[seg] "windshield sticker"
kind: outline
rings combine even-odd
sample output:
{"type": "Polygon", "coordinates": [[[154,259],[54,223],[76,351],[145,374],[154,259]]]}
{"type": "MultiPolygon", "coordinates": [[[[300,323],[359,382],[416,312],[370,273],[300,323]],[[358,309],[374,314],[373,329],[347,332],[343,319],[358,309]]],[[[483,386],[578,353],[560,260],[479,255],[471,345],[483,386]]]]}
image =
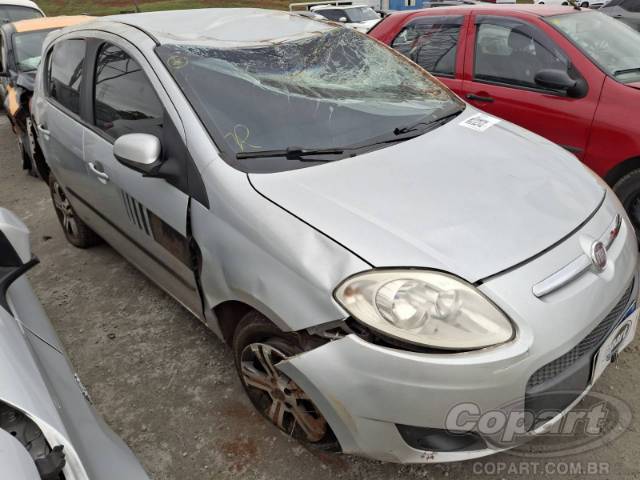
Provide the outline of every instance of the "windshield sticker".
{"type": "Polygon", "coordinates": [[[479,113],[462,121],[459,125],[479,132],[483,132],[500,122],[500,119],[487,115],[483,113],[479,113]]]}
{"type": "Polygon", "coordinates": [[[167,62],[171,68],[178,70],[185,67],[188,63],[188,59],[186,57],[178,55],[174,55],[170,57],[169,57],[167,61],[167,62]]]}

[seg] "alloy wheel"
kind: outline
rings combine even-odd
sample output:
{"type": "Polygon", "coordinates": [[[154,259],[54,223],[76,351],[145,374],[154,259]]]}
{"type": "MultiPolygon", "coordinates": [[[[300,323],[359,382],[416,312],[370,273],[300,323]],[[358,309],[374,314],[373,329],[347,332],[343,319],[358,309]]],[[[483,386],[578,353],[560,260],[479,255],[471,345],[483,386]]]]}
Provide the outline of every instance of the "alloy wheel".
{"type": "Polygon", "coordinates": [[[324,438],[327,432],[327,423],[306,393],[294,382],[276,368],[276,364],[288,358],[280,349],[266,343],[251,343],[244,348],[241,355],[241,378],[252,402],[274,425],[293,437],[310,442],[318,442],[324,438]]]}
{"type": "Polygon", "coordinates": [[[65,232],[72,237],[77,237],[79,233],[77,222],[71,205],[59,183],[54,180],[52,191],[53,202],[58,216],[65,232]]]}

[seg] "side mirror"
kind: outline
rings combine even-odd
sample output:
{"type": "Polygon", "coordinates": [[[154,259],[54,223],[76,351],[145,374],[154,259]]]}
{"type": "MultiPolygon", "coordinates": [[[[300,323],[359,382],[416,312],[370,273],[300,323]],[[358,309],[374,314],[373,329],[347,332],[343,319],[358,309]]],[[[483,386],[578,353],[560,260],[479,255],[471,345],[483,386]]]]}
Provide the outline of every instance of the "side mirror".
{"type": "Polygon", "coordinates": [[[0,78],[9,78],[10,76],[9,72],[4,71],[0,71],[0,78]]]}
{"type": "Polygon", "coordinates": [[[343,23],[347,23],[348,21],[347,17],[345,17],[343,16],[338,19],[339,22],[343,23]]]}
{"type": "Polygon", "coordinates": [[[137,133],[126,134],[118,138],[113,145],[113,153],[115,158],[121,163],[126,166],[142,173],[151,173],[159,163],[161,151],[161,144],[159,139],[155,135],[137,133]]]}
{"type": "Polygon", "coordinates": [[[547,69],[539,71],[534,78],[535,83],[543,87],[566,92],[569,97],[578,98],[584,97],[586,95],[588,88],[586,82],[581,79],[576,80],[570,77],[568,73],[564,70],[556,69],[547,69]]]}
{"type": "Polygon", "coordinates": [[[576,81],[570,77],[566,71],[557,69],[546,69],[538,72],[535,76],[535,83],[543,87],[558,90],[568,90],[576,85],[576,81]]]}
{"type": "Polygon", "coordinates": [[[14,214],[10,211],[4,208],[0,208],[0,270],[4,267],[19,267],[29,262],[32,257],[30,243],[30,236],[29,231],[25,224],[14,214]]]}

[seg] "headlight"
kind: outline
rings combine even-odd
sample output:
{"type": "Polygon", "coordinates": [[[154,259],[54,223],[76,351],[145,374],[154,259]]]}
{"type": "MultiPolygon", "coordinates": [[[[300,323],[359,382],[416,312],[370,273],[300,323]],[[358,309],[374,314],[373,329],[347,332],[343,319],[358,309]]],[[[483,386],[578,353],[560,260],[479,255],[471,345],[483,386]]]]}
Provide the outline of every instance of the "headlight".
{"type": "Polygon", "coordinates": [[[335,291],[336,300],[356,319],[376,330],[391,337],[419,345],[442,349],[461,350],[479,349],[509,341],[515,333],[511,323],[504,313],[473,286],[451,275],[434,271],[414,270],[381,270],[362,273],[347,279],[335,291]]]}

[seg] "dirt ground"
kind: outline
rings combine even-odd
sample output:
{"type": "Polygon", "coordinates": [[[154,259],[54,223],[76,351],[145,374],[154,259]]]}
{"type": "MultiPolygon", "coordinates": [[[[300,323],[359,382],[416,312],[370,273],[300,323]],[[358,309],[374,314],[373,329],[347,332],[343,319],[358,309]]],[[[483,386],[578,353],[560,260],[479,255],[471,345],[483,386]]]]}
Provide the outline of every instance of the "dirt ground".
{"type": "MultiPolygon", "coordinates": [[[[46,185],[21,171],[16,141],[3,114],[0,120],[0,206],[8,207],[24,219],[32,233],[33,250],[42,263],[28,274],[97,410],[134,451],[154,479],[306,479],[396,479],[535,478],[543,476],[571,479],[564,468],[553,467],[554,475],[527,474],[520,458],[507,454],[500,454],[480,460],[446,465],[402,466],[309,450],[281,433],[253,412],[235,374],[229,349],[179,305],[106,245],[88,250],[79,250],[67,243],[57,222],[46,185]],[[500,464],[517,469],[522,475],[497,471],[500,464]]],[[[590,478],[640,479],[640,416],[634,416],[630,429],[607,447],[576,456],[556,459],[555,462],[602,462],[607,464],[608,475],[601,471],[590,478]]],[[[622,356],[617,368],[609,368],[598,384],[599,390],[624,400],[635,414],[640,409],[640,344],[637,339],[622,356]]]]}

